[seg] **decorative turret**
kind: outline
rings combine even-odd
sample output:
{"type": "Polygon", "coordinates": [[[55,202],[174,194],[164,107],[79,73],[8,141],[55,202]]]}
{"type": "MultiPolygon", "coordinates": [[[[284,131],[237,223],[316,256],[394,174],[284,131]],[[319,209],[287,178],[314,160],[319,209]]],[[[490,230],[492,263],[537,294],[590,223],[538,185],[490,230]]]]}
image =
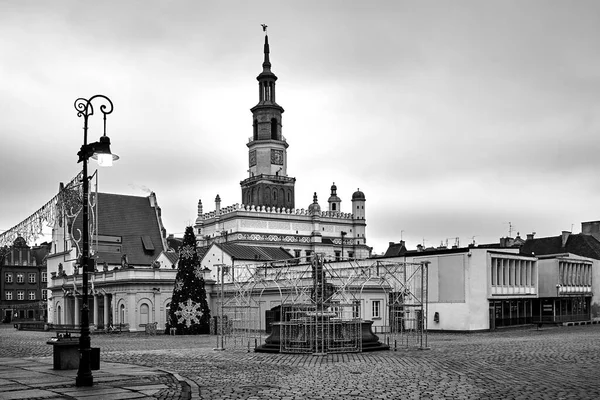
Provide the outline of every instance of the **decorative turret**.
{"type": "Polygon", "coordinates": [[[221,199],[218,193],[215,199],[215,212],[217,216],[220,215],[220,211],[221,199]]]}
{"type": "Polygon", "coordinates": [[[329,206],[329,211],[340,212],[341,210],[341,200],[337,195],[337,187],[334,182],[331,187],[331,194],[328,200],[329,206]]]}
{"type": "Polygon", "coordinates": [[[308,208],[310,216],[311,215],[320,215],[321,213],[321,208],[319,204],[318,203],[317,195],[315,191],[313,197],[313,202],[308,208]]]}
{"type": "Polygon", "coordinates": [[[282,114],[285,110],[275,102],[275,83],[277,78],[271,70],[270,53],[268,38],[265,27],[262,27],[265,31],[264,56],[262,71],[257,77],[259,85],[259,103],[251,109],[253,116],[253,136],[247,145],[249,149],[249,176],[240,183],[242,188],[242,203],[247,205],[262,206],[291,209],[295,207],[295,195],[294,191],[295,179],[287,176],[287,149],[288,145],[282,134],[282,114]]]}
{"type": "Polygon", "coordinates": [[[365,205],[366,199],[364,193],[358,189],[353,193],[352,198],[352,209],[353,207],[352,213],[355,219],[365,219],[365,205]]]}
{"type": "Polygon", "coordinates": [[[352,198],[352,212],[354,220],[360,223],[354,225],[355,236],[358,240],[357,239],[357,244],[366,244],[366,239],[365,235],[366,231],[365,216],[365,205],[366,199],[364,193],[358,189],[353,193],[352,198]]]}

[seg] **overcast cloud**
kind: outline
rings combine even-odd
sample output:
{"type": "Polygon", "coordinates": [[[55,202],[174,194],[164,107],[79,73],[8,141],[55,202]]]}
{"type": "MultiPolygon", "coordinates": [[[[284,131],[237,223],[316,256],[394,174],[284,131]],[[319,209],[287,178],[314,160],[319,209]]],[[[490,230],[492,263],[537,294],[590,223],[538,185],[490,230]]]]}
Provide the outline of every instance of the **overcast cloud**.
{"type": "MultiPolygon", "coordinates": [[[[306,209],[316,191],[324,208],[332,181],[337,184],[343,210],[350,212],[350,196],[359,187],[367,197],[367,242],[380,254],[390,241],[406,240],[410,248],[423,241],[432,246],[459,237],[461,244],[494,242],[509,233],[509,221],[522,236],[535,230],[538,236],[558,235],[562,229],[579,232],[581,221],[599,220],[600,172],[600,3],[593,1],[430,1],[299,1],[293,2],[117,1],[89,2],[0,0],[0,118],[3,143],[0,149],[0,231],[11,228],[55,196],[60,181],[67,182],[80,171],[76,154],[82,143],[82,122],[72,106],[76,98],[103,94],[111,98],[115,108],[107,123],[113,151],[122,157],[112,168],[99,170],[100,191],[144,196],[149,188],[157,194],[167,232],[179,235],[195,220],[197,200],[202,198],[205,212],[213,210],[217,193],[225,206],[241,202],[240,181],[247,177],[247,140],[252,134],[251,108],[259,101],[256,77],[261,71],[263,36],[260,23],[269,24],[272,70],[278,76],[277,101],[284,108],[283,133],[288,141],[288,175],[296,177],[296,207],[306,209]]],[[[91,118],[90,141],[101,136],[101,118],[91,118]]]]}

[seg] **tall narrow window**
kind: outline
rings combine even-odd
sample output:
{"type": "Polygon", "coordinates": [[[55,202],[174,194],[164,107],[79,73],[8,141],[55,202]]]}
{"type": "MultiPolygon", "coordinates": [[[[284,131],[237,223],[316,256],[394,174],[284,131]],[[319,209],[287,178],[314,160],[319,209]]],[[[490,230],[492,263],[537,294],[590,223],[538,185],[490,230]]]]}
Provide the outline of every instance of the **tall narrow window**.
{"type": "Polygon", "coordinates": [[[145,325],[149,323],[149,306],[145,303],[140,306],[140,324],[144,324],[145,325]]]}
{"type": "Polygon", "coordinates": [[[381,301],[379,300],[373,300],[372,303],[372,317],[375,318],[380,318],[381,301]]]}
{"type": "Polygon", "coordinates": [[[254,119],[253,124],[253,140],[258,140],[258,124],[257,119],[254,119]]]}
{"type": "Polygon", "coordinates": [[[271,138],[272,140],[276,140],[278,139],[277,128],[277,120],[274,118],[272,118],[271,121],[271,138]]]}

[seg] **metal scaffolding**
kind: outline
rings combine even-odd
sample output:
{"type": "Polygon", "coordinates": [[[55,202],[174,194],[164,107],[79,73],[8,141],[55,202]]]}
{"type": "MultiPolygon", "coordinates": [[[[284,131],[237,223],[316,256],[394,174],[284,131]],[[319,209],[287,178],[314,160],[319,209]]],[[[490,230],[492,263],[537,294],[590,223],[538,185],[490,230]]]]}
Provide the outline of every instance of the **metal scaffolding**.
{"type": "Polygon", "coordinates": [[[264,343],[268,336],[279,345],[279,352],[323,354],[367,351],[368,347],[378,340],[394,350],[405,348],[427,348],[427,263],[410,263],[370,259],[346,261],[326,261],[319,255],[313,255],[308,261],[297,259],[256,264],[235,265],[235,271],[224,266],[219,299],[219,312],[223,329],[217,331],[224,347],[251,350],[264,343]],[[374,298],[380,299],[378,305],[381,309],[374,310],[374,298]],[[277,340],[273,340],[273,328],[277,328],[277,340]],[[376,311],[378,316],[374,323],[372,316],[376,311]]]}

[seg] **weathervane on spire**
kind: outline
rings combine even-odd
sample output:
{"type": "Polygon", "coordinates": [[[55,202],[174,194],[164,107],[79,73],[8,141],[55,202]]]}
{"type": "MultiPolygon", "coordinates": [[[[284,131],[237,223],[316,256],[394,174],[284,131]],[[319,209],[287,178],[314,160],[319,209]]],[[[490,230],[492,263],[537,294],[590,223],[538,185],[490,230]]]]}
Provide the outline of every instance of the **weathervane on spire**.
{"type": "Polygon", "coordinates": [[[265,24],[261,24],[262,28],[263,28],[263,32],[265,32],[266,34],[268,26],[265,24]]]}

